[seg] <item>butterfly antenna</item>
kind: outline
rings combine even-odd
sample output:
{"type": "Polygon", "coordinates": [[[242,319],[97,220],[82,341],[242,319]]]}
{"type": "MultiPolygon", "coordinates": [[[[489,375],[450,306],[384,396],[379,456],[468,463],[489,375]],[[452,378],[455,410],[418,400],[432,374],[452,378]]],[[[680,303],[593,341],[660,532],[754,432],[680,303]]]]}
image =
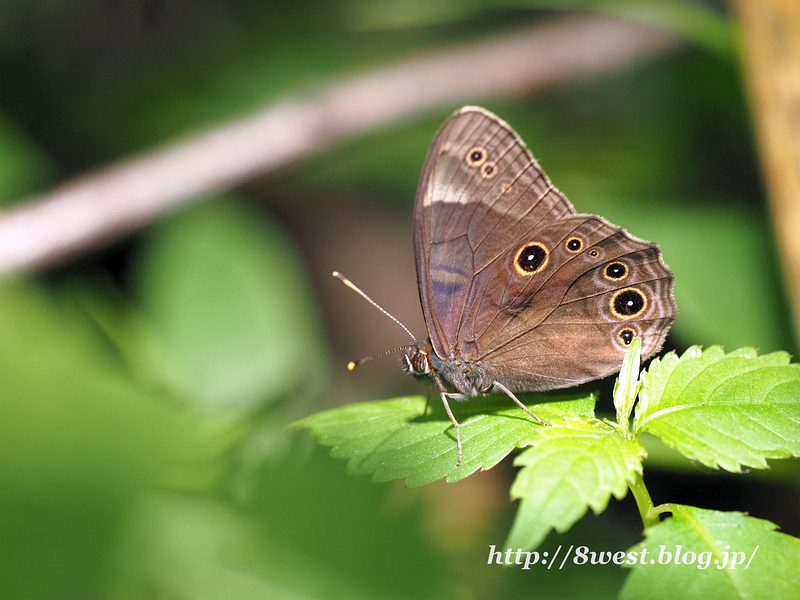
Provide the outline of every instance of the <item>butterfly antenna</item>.
{"type": "MultiPolygon", "coordinates": [[[[343,283],[348,287],[359,295],[401,327],[412,339],[414,344],[418,344],[417,340],[410,330],[396,318],[370,298],[370,297],[347,278],[337,271],[333,271],[332,275],[343,283]]],[[[348,370],[352,370],[357,366],[363,363],[407,348],[409,346],[402,346],[392,350],[384,352],[376,356],[363,358],[357,361],[351,361],[347,366],[348,370]]]]}
{"type": "Polygon", "coordinates": [[[356,361],[350,361],[347,366],[347,370],[352,370],[364,363],[376,359],[381,358],[388,355],[399,351],[404,350],[410,347],[409,345],[405,345],[386,351],[374,356],[370,356],[362,358],[356,361]]]}

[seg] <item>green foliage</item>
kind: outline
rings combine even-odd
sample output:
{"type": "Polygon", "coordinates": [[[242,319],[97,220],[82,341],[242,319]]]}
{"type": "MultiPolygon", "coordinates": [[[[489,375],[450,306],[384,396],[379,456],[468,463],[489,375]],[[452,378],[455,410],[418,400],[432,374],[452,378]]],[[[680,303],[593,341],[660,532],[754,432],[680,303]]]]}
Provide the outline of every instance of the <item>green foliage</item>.
{"type": "Polygon", "coordinates": [[[25,281],[5,281],[0,286],[0,395],[2,402],[0,428],[0,536],[4,540],[0,557],[0,595],[11,598],[81,595],[88,581],[105,581],[114,573],[113,555],[117,532],[124,527],[126,515],[137,495],[165,480],[179,465],[203,460],[200,419],[174,409],[163,397],[137,386],[108,354],[104,343],[75,309],[60,304],[40,285],[25,281]]]}
{"type": "Polygon", "coordinates": [[[376,600],[383,598],[452,598],[442,584],[441,573],[447,571],[440,558],[425,545],[415,527],[416,515],[411,510],[385,515],[385,494],[378,487],[330,470],[330,461],[320,453],[309,457],[299,448],[294,448],[286,461],[259,473],[262,486],[257,500],[244,509],[212,494],[189,494],[158,490],[139,497],[128,519],[119,548],[120,569],[112,597],[152,598],[155,592],[170,597],[210,600],[294,598],[316,598],[376,600]],[[396,568],[399,563],[414,569],[415,578],[403,577],[405,571],[396,568]],[[342,526],[357,521],[361,527],[342,526]]]}
{"type": "Polygon", "coordinates": [[[617,425],[621,432],[628,431],[630,416],[634,406],[641,387],[638,377],[640,366],[641,339],[637,337],[632,341],[629,349],[624,358],[622,366],[615,383],[613,391],[614,405],[617,417],[617,425]]]}
{"type": "Polygon", "coordinates": [[[621,592],[623,600],[646,599],[699,598],[719,599],[758,598],[792,598],[800,595],[800,574],[797,569],[800,558],[800,539],[777,532],[775,524],[737,512],[723,512],[678,505],[669,505],[672,517],[644,531],[646,540],[630,550],[640,553],[646,548],[649,553],[635,565],[621,592]]]}
{"type": "MultiPolygon", "coordinates": [[[[464,425],[465,463],[456,470],[453,427],[436,401],[426,411],[420,397],[372,404],[370,421],[357,412],[321,427],[358,472],[417,485],[438,478],[462,482],[408,490],[348,476],[284,425],[347,394],[334,386],[321,398],[329,368],[318,313],[294,242],[308,243],[303,218],[320,204],[347,221],[362,204],[408,223],[419,171],[435,130],[456,105],[372,132],[237,191],[237,195],[176,213],[131,238],[35,276],[2,282],[0,299],[0,596],[12,598],[442,598],[615,597],[625,571],[603,564],[536,572],[487,566],[484,542],[501,544],[512,515],[491,500],[511,468],[508,460],[483,476],[477,473],[521,446],[520,511],[512,530],[519,544],[533,545],[552,528],[566,533],[545,538],[538,550],[554,552],[560,543],[626,549],[640,533],[622,525],[610,496],[641,484],[642,445],[650,452],[644,467],[689,471],[700,494],[698,462],[736,470],[796,452],[792,378],[773,388],[769,374],[793,372],[782,357],[747,374],[729,370],[722,386],[745,402],[732,410],[745,421],[743,443],[718,408],[693,404],[672,421],[663,407],[677,399],[665,392],[630,426],[638,375],[633,367],[615,395],[616,423],[594,418],[593,399],[526,400],[552,427],[540,428],[505,398],[478,399],[453,407],[464,425]],[[543,499],[538,483],[544,475],[562,504],[543,499]],[[289,222],[294,241],[271,215],[275,208],[289,222]],[[590,509],[606,513],[573,523],[590,509]]],[[[474,98],[512,123],[579,211],[600,213],[639,236],[657,241],[674,273],[680,313],[669,342],[676,348],[695,343],[795,350],[766,211],[729,18],[689,2],[431,0],[427,2],[204,0],[198,2],[9,0],[0,6],[0,201],[15,202],[74,176],[285,98],[301,97],[327,82],[435,48],[479,41],[574,8],[631,17],[678,33],[690,41],[682,51],[610,74],[511,99],[474,98]]],[[[728,593],[729,585],[774,597],[795,596],[796,541],[733,512],[717,517],[731,527],[702,526],[706,540],[748,530],[761,546],[749,569],[731,572],[705,595],[728,593]]],[[[660,361],[667,379],[699,369],[696,381],[679,388],[694,392],[730,359],[694,352],[660,361]]],[[[625,593],[672,594],[682,574],[636,565],[625,593]]],[[[771,469],[738,480],[798,483],[797,461],[771,461],[771,469]]],[[[646,530],[647,538],[676,525],[694,509],[673,507],[674,516],[646,530]]],[[[765,500],[774,512],[797,501],[788,485],[765,500]]],[[[698,536],[682,529],[675,536],[685,546],[698,536]]],[[[304,247],[301,253],[316,263],[321,248],[304,247]]]]}
{"type": "Polygon", "coordinates": [[[562,425],[555,424],[537,431],[528,447],[514,460],[514,465],[522,467],[511,488],[511,498],[521,500],[517,517],[505,546],[512,548],[536,548],[552,529],[561,532],[568,530],[591,507],[596,514],[605,510],[611,495],[620,498],[624,497],[636,474],[641,474],[644,450],[638,443],[623,438],[614,427],[598,419],[586,418],[568,420],[562,425]]]}
{"type": "MultiPolygon", "coordinates": [[[[694,346],[680,358],[673,352],[656,361],[637,379],[641,343],[637,340],[629,349],[613,396],[618,413],[616,423],[595,419],[591,399],[569,402],[528,405],[549,424],[541,427],[526,420],[521,409],[469,415],[455,413],[462,424],[464,460],[458,467],[451,424],[444,413],[421,418],[422,399],[402,399],[349,405],[314,415],[294,424],[311,430],[322,444],[333,446],[332,456],[350,459],[349,469],[352,474],[372,474],[376,481],[406,478],[408,486],[421,485],[442,477],[455,482],[479,469],[492,467],[515,447],[525,447],[513,462],[521,468],[510,490],[511,498],[522,501],[505,547],[529,550],[538,547],[551,530],[566,531],[591,508],[596,514],[605,510],[611,495],[622,499],[629,488],[635,493],[645,527],[650,527],[647,542],[682,544],[682,521],[697,513],[694,535],[718,557],[722,551],[716,545],[726,543],[736,548],[757,545],[758,537],[752,532],[776,527],[768,522],[747,519],[735,513],[716,513],[689,508],[669,509],[682,517],[672,525],[652,525],[655,514],[667,508],[653,508],[641,479],[645,449],[638,438],[644,431],[658,436],[690,458],[738,472],[741,465],[766,468],[766,458],[783,458],[800,455],[800,370],[784,352],[758,357],[754,349],[746,348],[726,354],[716,346],[704,352],[694,346]],[[734,521],[745,533],[720,538],[719,532],[734,521]],[[633,423],[628,421],[635,404],[633,423]]],[[[684,571],[685,591],[716,589],[717,569],[697,575],[684,571]]],[[[654,577],[646,567],[638,568],[625,589],[629,598],[640,597],[654,577]]],[[[784,536],[770,539],[767,554],[787,550],[790,561],[800,559],[798,540],[784,536]]],[[[758,586],[758,578],[774,574],[770,566],[745,574],[750,587],[758,586]]],[[[690,535],[683,548],[704,551],[690,535]]],[[[485,402],[476,401],[474,411],[487,410],[485,402]]],[[[796,581],[781,584],[797,590],[796,581]]]]}
{"type": "Polygon", "coordinates": [[[652,362],[644,379],[642,394],[635,416],[634,431],[653,433],[688,457],[711,467],[720,467],[739,473],[742,465],[757,468],[767,468],[766,458],[784,458],[800,454],[800,365],[789,363],[789,354],[778,352],[759,357],[754,349],[744,348],[726,355],[718,346],[702,352],[696,347],[690,349],[679,359],[673,353],[652,362]]]}
{"type": "Polygon", "coordinates": [[[289,241],[274,223],[260,219],[235,203],[218,201],[204,203],[160,224],[150,234],[138,261],[137,274],[139,295],[143,310],[153,323],[165,355],[185,396],[197,401],[203,409],[214,411],[246,412],[291,392],[297,394],[314,392],[325,378],[327,364],[316,339],[320,324],[313,316],[309,291],[297,274],[303,266],[288,249],[289,241]],[[267,340],[282,340],[281,344],[269,344],[267,340]]]}
{"type": "MultiPolygon", "coordinates": [[[[118,563],[109,568],[108,587],[126,597],[147,598],[154,593],[190,598],[229,598],[318,597],[324,592],[330,598],[447,597],[436,574],[442,565],[421,540],[414,526],[415,514],[406,510],[388,517],[382,513],[383,493],[337,474],[318,458],[308,458],[308,447],[293,443],[285,423],[308,409],[306,404],[326,375],[327,359],[321,345],[319,322],[302,276],[302,265],[278,224],[229,197],[213,200],[168,218],[148,235],[133,263],[133,299],[93,280],[68,286],[66,296],[82,306],[117,351],[120,371],[129,373],[137,389],[158,390],[163,403],[193,425],[191,442],[168,468],[157,470],[159,485],[140,485],[130,497],[116,527],[113,550],[118,563]],[[363,528],[343,529],[330,515],[354,510],[363,528]],[[413,565],[419,577],[409,580],[398,576],[395,564],[413,565]],[[394,539],[393,545],[383,545],[384,537],[394,539]]],[[[145,434],[142,442],[149,449],[154,441],[145,434]]]]}
{"type": "MultiPolygon", "coordinates": [[[[441,407],[437,407],[430,416],[426,414],[425,398],[416,397],[379,402],[358,403],[316,414],[295,423],[294,427],[310,428],[322,444],[333,446],[332,456],[349,459],[348,468],[352,474],[373,474],[374,481],[386,481],[405,478],[409,487],[425,485],[443,477],[449,482],[458,481],[480,469],[490,469],[506,456],[530,434],[531,420],[520,407],[497,409],[501,403],[509,403],[506,398],[471,402],[453,407],[453,411],[461,426],[461,435],[465,450],[460,467],[456,467],[457,451],[451,423],[441,407]]],[[[592,416],[593,398],[536,405],[536,416],[556,422],[574,415],[592,416]]]]}
{"type": "Polygon", "coordinates": [[[99,275],[71,277],[50,287],[26,281],[7,281],[0,285],[0,383],[3,417],[0,421],[0,524],[0,596],[12,598],[78,597],[90,590],[107,597],[259,598],[294,597],[365,598],[450,597],[442,582],[443,563],[419,536],[414,510],[383,512],[384,492],[332,471],[323,456],[310,457],[306,445],[294,443],[284,425],[306,408],[303,402],[325,376],[326,360],[308,291],[297,271],[302,267],[278,225],[227,197],[173,216],[148,237],[134,263],[133,294],[127,294],[99,275]],[[363,527],[351,529],[329,515],[349,511],[363,527]],[[230,383],[230,353],[236,354],[238,381],[230,383]],[[416,578],[406,578],[396,564],[413,566],[416,578]],[[284,356],[273,359],[277,339],[284,339],[284,356]],[[199,346],[194,352],[185,338],[193,336],[199,346]],[[248,352],[236,352],[236,339],[248,352]]]}

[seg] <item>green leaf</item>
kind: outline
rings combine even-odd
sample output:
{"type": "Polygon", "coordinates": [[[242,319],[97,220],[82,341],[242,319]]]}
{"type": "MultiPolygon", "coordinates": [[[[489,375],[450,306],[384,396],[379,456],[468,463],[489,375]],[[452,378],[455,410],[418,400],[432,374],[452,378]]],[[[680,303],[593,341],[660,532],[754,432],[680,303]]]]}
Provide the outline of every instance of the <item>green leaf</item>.
{"type": "Polygon", "coordinates": [[[596,513],[602,512],[606,507],[611,495],[622,499],[637,473],[641,475],[644,450],[638,442],[626,440],[609,424],[596,419],[567,419],[561,424],[537,430],[529,448],[516,457],[514,464],[523,467],[512,485],[511,496],[522,501],[505,547],[531,549],[540,544],[552,528],[563,533],[585,514],[589,506],[596,513]]]}
{"type": "Polygon", "coordinates": [[[280,395],[316,386],[326,374],[327,365],[320,341],[319,321],[301,264],[280,228],[262,215],[254,215],[233,201],[217,201],[193,207],[161,223],[148,240],[138,264],[138,286],[145,314],[149,317],[175,373],[185,395],[205,410],[241,412],[251,411],[280,395]]]}
{"type": "Polygon", "coordinates": [[[621,598],[628,600],[643,599],[651,600],[680,598],[769,599],[800,597],[800,540],[774,530],[778,527],[771,522],[747,516],[739,512],[723,512],[671,504],[672,517],[646,530],[646,540],[628,551],[638,553],[638,559],[621,592],[621,598]],[[642,557],[641,553],[645,548],[648,552],[642,557]]]}
{"type": "Polygon", "coordinates": [[[790,356],[782,351],[759,357],[753,348],[743,348],[726,355],[720,347],[713,347],[701,353],[697,348],[692,348],[679,359],[673,353],[652,362],[643,380],[642,398],[634,422],[634,430],[637,434],[646,431],[656,435],[688,457],[714,468],[720,467],[738,473],[742,466],[767,468],[767,458],[783,458],[800,455],[800,365],[789,364],[790,356]]]}
{"type": "MultiPolygon", "coordinates": [[[[292,425],[310,429],[321,444],[333,447],[331,456],[349,459],[348,470],[353,474],[373,474],[374,481],[387,481],[405,478],[409,487],[421,486],[442,478],[452,482],[465,478],[479,469],[490,469],[530,436],[533,430],[550,428],[537,425],[519,407],[509,407],[510,401],[504,397],[475,398],[463,403],[451,403],[454,415],[461,425],[463,452],[462,464],[456,468],[457,448],[452,424],[438,401],[432,401],[429,413],[425,411],[426,401],[422,396],[351,404],[312,415],[292,425]]],[[[593,417],[594,397],[528,405],[535,414],[550,424],[569,416],[593,417]]]]}
{"type": "Polygon", "coordinates": [[[628,431],[631,411],[636,399],[637,394],[640,387],[639,377],[641,346],[641,339],[637,336],[631,343],[624,358],[622,367],[615,383],[613,392],[614,404],[617,414],[617,423],[624,431],[628,431]]]}

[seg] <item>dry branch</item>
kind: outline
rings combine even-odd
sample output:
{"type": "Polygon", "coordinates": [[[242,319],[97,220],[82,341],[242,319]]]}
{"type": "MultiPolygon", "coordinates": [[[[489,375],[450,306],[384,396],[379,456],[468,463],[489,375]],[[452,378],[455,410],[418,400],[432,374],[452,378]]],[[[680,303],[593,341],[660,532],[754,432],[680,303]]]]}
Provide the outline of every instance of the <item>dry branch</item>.
{"type": "Polygon", "coordinates": [[[451,106],[484,98],[523,94],[581,76],[604,73],[677,47],[679,41],[668,33],[640,23],[604,17],[571,17],[497,38],[401,61],[391,66],[340,80],[307,97],[283,99],[248,117],[217,127],[171,146],[121,162],[69,182],[47,194],[0,214],[0,274],[37,266],[50,265],[146,224],[158,215],[205,193],[227,188],[342,141],[347,138],[436,107],[451,106]]]}

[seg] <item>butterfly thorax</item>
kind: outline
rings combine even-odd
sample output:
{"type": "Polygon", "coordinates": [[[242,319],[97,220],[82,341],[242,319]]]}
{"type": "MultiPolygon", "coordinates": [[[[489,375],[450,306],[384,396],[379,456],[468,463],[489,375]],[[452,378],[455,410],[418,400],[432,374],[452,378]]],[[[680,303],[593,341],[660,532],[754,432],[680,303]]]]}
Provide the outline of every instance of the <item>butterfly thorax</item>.
{"type": "Polygon", "coordinates": [[[433,380],[442,392],[455,392],[466,398],[486,394],[492,387],[493,381],[482,364],[476,361],[466,361],[462,357],[440,358],[433,348],[431,341],[427,340],[425,344],[409,346],[404,349],[403,360],[404,370],[412,376],[421,378],[425,377],[433,380]]]}

